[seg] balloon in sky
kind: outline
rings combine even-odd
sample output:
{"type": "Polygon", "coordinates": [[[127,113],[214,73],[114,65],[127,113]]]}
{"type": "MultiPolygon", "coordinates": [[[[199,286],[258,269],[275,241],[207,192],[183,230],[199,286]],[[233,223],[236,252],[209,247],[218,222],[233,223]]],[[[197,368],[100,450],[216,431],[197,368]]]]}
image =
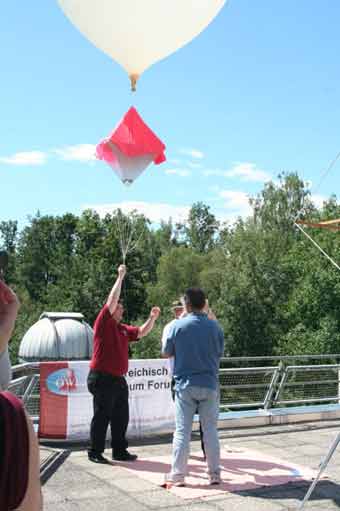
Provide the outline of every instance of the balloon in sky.
{"type": "Polygon", "coordinates": [[[134,107],[131,107],[111,135],[98,144],[96,150],[97,158],[106,161],[116,173],[123,183],[127,185],[131,184],[151,163],[160,164],[166,160],[164,152],[166,147],[144,122],[134,107]]]}
{"type": "Polygon", "coordinates": [[[60,6],[72,23],[98,48],[110,56],[122,66],[129,75],[133,91],[140,75],[150,66],[174,52],[192,40],[204,30],[224,6],[227,0],[58,0],[60,6]]]}

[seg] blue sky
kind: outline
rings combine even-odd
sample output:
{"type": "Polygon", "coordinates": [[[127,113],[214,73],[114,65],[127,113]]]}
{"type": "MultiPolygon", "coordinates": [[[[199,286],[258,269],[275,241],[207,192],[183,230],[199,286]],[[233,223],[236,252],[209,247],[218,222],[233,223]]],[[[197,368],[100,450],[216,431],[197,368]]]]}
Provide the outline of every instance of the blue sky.
{"type": "MultiPolygon", "coordinates": [[[[302,178],[316,184],[324,170],[340,150],[340,3],[336,0],[230,0],[206,31],[184,48],[147,70],[140,80],[137,93],[131,94],[125,72],[108,57],[94,47],[68,22],[54,0],[13,1],[2,4],[0,21],[1,103],[0,172],[0,220],[15,219],[22,225],[39,210],[43,214],[80,213],[84,207],[93,206],[100,212],[109,211],[113,206],[129,203],[150,215],[152,220],[185,214],[192,203],[203,200],[221,219],[247,214],[247,197],[259,191],[266,180],[276,177],[280,171],[297,171],[302,178]],[[93,146],[108,134],[132,104],[136,107],[146,122],[166,144],[168,163],[150,168],[129,188],[124,187],[109,167],[99,161],[90,161],[93,146]]],[[[340,162],[316,191],[320,199],[338,191],[340,162]]]]}

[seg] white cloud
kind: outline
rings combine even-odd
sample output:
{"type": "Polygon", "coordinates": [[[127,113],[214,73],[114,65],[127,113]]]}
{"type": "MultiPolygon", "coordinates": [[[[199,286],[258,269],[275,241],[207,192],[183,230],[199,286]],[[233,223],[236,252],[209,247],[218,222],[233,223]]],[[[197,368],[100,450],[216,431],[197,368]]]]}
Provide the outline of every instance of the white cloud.
{"type": "Polygon", "coordinates": [[[239,177],[243,180],[246,181],[263,182],[270,181],[271,175],[267,172],[260,169],[254,163],[250,163],[244,162],[246,163],[237,163],[229,172],[229,177],[239,177]]]}
{"type": "Polygon", "coordinates": [[[204,153],[201,151],[197,149],[191,148],[184,148],[180,150],[180,153],[184,155],[189,156],[192,158],[197,159],[203,159],[204,157],[204,153]]]}
{"type": "Polygon", "coordinates": [[[217,199],[224,202],[222,206],[223,210],[227,210],[225,214],[222,214],[225,218],[231,221],[235,220],[239,217],[245,218],[252,214],[252,210],[249,204],[249,195],[242,191],[228,190],[219,190],[217,193],[217,199]]]}
{"type": "Polygon", "coordinates": [[[144,214],[151,222],[158,223],[162,220],[168,221],[170,217],[175,222],[181,221],[182,222],[187,219],[190,208],[189,206],[177,206],[165,203],[152,203],[137,201],[125,201],[118,203],[95,205],[88,205],[83,207],[82,209],[90,209],[94,210],[102,217],[109,213],[113,213],[116,209],[121,209],[125,214],[136,210],[137,213],[144,214]]]}
{"type": "Polygon", "coordinates": [[[191,169],[203,168],[202,167],[202,163],[197,161],[186,161],[186,159],[170,158],[168,159],[167,160],[168,164],[173,165],[176,167],[187,167],[191,169]]]}
{"type": "Polygon", "coordinates": [[[173,169],[169,169],[165,170],[165,173],[169,175],[176,175],[180,177],[187,177],[191,175],[191,171],[187,170],[188,169],[175,168],[171,168],[173,169]]]}
{"type": "Polygon", "coordinates": [[[44,165],[47,160],[47,154],[43,152],[39,151],[30,151],[26,152],[19,152],[11,156],[5,157],[0,157],[0,163],[11,165],[24,166],[29,166],[44,165]]]}
{"type": "Polygon", "coordinates": [[[71,161],[90,162],[96,159],[95,152],[96,154],[96,146],[92,144],[77,144],[79,145],[68,146],[61,149],[55,149],[53,152],[59,157],[63,160],[71,161]]]}
{"type": "Polygon", "coordinates": [[[221,190],[219,193],[219,197],[227,202],[225,202],[225,207],[229,209],[242,208],[244,208],[248,206],[249,202],[249,195],[242,191],[226,190],[221,190]]]}
{"type": "Polygon", "coordinates": [[[238,162],[230,170],[212,169],[208,169],[202,172],[206,176],[219,176],[229,178],[239,178],[243,181],[252,182],[265,182],[271,180],[271,175],[267,172],[257,168],[256,164],[247,162],[238,162]]]}
{"type": "Polygon", "coordinates": [[[208,177],[213,176],[217,176],[226,177],[226,171],[224,171],[220,169],[206,169],[203,171],[203,175],[208,177]]]}
{"type": "Polygon", "coordinates": [[[311,199],[313,203],[314,203],[317,208],[322,208],[324,203],[325,202],[327,201],[327,197],[319,194],[311,194],[311,199]]]}
{"type": "Polygon", "coordinates": [[[197,162],[187,162],[187,165],[189,168],[196,169],[202,168],[202,164],[197,162]]]}
{"type": "Polygon", "coordinates": [[[23,166],[33,166],[46,164],[49,154],[53,154],[62,160],[85,162],[90,162],[96,160],[95,154],[96,146],[92,144],[77,144],[79,145],[68,146],[48,151],[50,152],[34,151],[18,152],[13,155],[0,157],[0,164],[23,166]]]}

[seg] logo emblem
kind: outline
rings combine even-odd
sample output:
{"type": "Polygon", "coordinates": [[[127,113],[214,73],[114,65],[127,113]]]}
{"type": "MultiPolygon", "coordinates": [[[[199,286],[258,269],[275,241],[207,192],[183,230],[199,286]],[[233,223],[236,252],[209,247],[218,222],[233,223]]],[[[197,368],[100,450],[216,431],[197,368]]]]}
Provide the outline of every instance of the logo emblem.
{"type": "Polygon", "coordinates": [[[55,371],[48,376],[46,380],[46,384],[49,391],[55,394],[62,395],[67,395],[71,393],[79,393],[78,384],[76,373],[73,369],[68,368],[64,368],[59,370],[55,371]]]}

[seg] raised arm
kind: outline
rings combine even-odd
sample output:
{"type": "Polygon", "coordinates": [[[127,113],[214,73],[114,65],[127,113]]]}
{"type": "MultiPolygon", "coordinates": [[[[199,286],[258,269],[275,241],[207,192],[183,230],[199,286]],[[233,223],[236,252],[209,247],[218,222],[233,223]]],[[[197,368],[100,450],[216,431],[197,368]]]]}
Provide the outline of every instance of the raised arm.
{"type": "Polygon", "coordinates": [[[120,298],[122,284],[125,276],[126,274],[126,266],[124,265],[120,265],[118,269],[118,276],[109,295],[106,303],[112,315],[116,308],[120,298]]]}
{"type": "Polygon", "coordinates": [[[153,328],[156,320],[157,320],[161,312],[159,307],[153,307],[151,310],[148,320],[140,327],[139,328],[139,333],[138,337],[141,338],[149,334],[153,328]]]}
{"type": "Polygon", "coordinates": [[[14,329],[15,322],[20,305],[18,299],[16,295],[11,288],[7,286],[4,282],[0,280],[0,353],[4,352],[6,348],[11,336],[14,329]]]}

